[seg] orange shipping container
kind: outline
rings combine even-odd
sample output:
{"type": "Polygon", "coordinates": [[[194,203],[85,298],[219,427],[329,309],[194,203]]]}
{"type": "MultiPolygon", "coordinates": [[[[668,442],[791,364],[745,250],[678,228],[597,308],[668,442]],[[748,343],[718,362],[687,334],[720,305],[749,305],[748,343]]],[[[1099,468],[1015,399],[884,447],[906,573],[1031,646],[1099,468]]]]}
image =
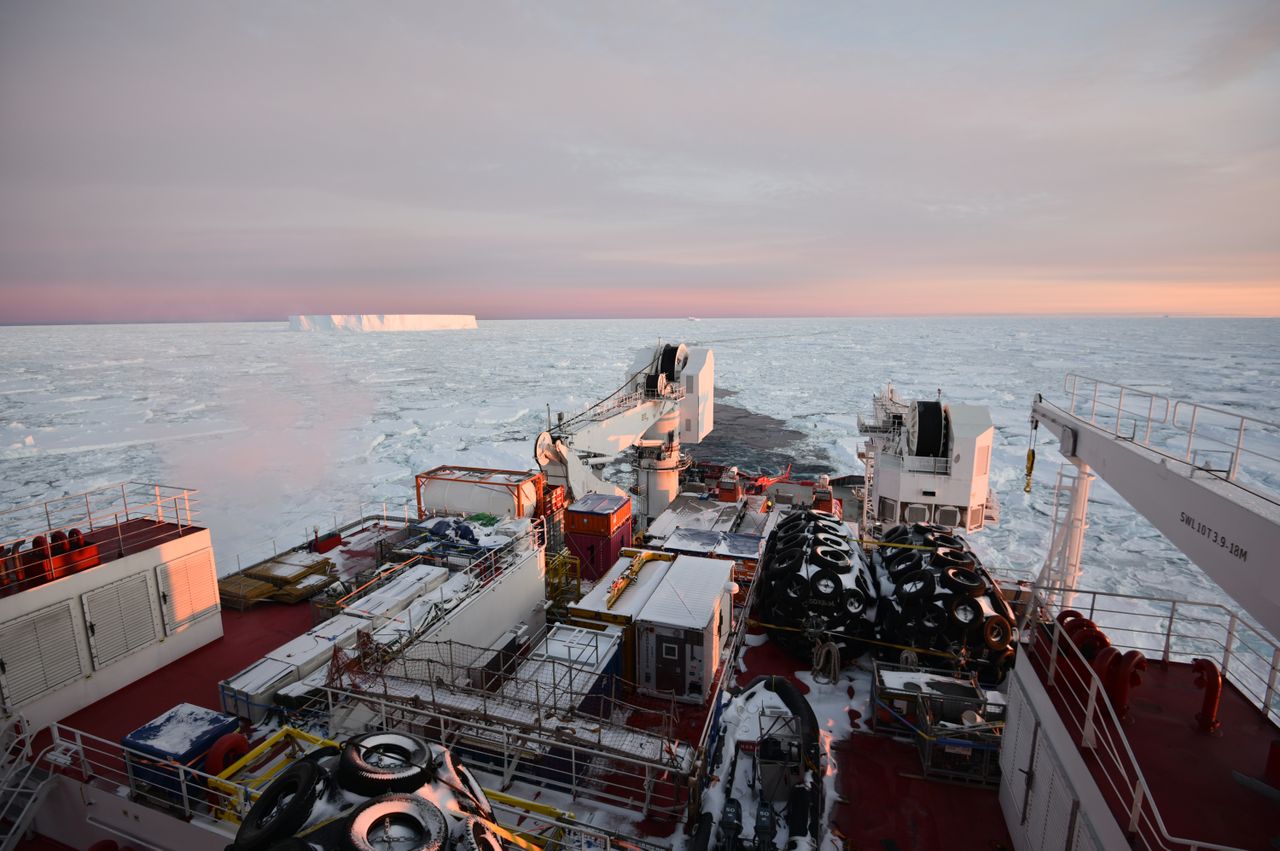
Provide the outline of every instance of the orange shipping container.
{"type": "Polygon", "coordinates": [[[627,497],[607,494],[589,493],[569,506],[565,513],[565,532],[593,535],[608,538],[631,519],[631,500],[627,497]]]}

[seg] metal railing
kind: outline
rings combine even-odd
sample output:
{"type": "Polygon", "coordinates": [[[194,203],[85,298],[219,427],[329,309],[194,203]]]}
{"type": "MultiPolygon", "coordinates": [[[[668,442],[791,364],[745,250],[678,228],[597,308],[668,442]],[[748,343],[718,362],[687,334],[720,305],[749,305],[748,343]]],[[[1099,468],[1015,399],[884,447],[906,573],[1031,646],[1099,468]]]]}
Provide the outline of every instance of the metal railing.
{"type": "MultiPolygon", "coordinates": [[[[1095,780],[1110,803],[1121,829],[1140,840],[1135,846],[1182,851],[1240,851],[1234,847],[1173,836],[1164,823],[1146,780],[1102,681],[1062,625],[1055,620],[1051,609],[1040,605],[1041,596],[1038,592],[1033,599],[1032,627],[1025,650],[1034,669],[1059,706],[1059,715],[1078,747],[1093,754],[1095,780]]],[[[1164,633],[1164,642],[1172,655],[1175,633],[1171,629],[1164,633]]],[[[1099,594],[1100,598],[1142,599],[1124,595],[1099,594]]],[[[1123,648],[1125,644],[1113,640],[1112,646],[1123,648]]],[[[1095,607],[1095,614],[1109,611],[1095,607]]],[[[1076,592],[1086,596],[1091,592],[1076,592]]]]}
{"type": "MultiPolygon", "coordinates": [[[[624,834],[581,822],[571,813],[540,812],[531,808],[510,804],[497,800],[499,796],[486,789],[491,805],[500,824],[518,824],[517,832],[534,843],[544,851],[611,851],[616,848],[631,851],[664,851],[670,846],[655,844],[624,834]]],[[[480,770],[472,768],[473,774],[481,774],[480,770]]]]}
{"type": "Polygon", "coordinates": [[[127,482],[72,496],[26,505],[0,512],[0,544],[0,590],[9,595],[149,547],[173,536],[194,527],[195,490],[148,483],[127,482]]]}
{"type": "Polygon", "coordinates": [[[1273,502],[1280,500],[1280,424],[1222,409],[1171,398],[1145,390],[1069,372],[1064,380],[1064,390],[1068,395],[1066,412],[1171,459],[1186,462],[1195,471],[1209,474],[1273,502]]]}
{"type": "Polygon", "coordinates": [[[208,826],[225,825],[218,817],[219,813],[233,812],[243,819],[261,791],[230,781],[216,778],[202,771],[174,761],[158,760],[154,756],[55,722],[50,729],[53,736],[52,753],[44,760],[54,772],[64,774],[79,782],[96,784],[113,791],[122,787],[128,789],[130,799],[187,819],[203,822],[208,826]]]}
{"type": "MultiPolygon", "coordinates": [[[[534,659],[521,654],[506,654],[503,664],[512,670],[500,687],[489,690],[472,683],[471,675],[480,669],[493,650],[447,641],[416,643],[382,670],[383,677],[398,680],[418,699],[444,713],[472,708],[483,718],[501,719],[507,717],[520,718],[530,729],[551,737],[564,733],[566,726],[588,719],[586,740],[594,737],[594,746],[610,749],[609,730],[632,734],[638,731],[617,720],[645,711],[658,716],[651,733],[661,739],[673,739],[675,707],[660,711],[641,707],[595,690],[602,672],[586,663],[576,664],[553,658],[534,659]],[[537,663],[541,676],[521,676],[518,667],[527,662],[537,663]]],[[[667,767],[680,768],[679,760],[659,758],[667,767]]]]}
{"type": "Polygon", "coordinates": [[[334,533],[340,534],[373,523],[381,523],[390,527],[406,526],[417,518],[417,508],[413,502],[396,503],[389,501],[361,502],[353,504],[351,514],[341,514],[336,511],[327,512],[323,515],[317,515],[300,524],[302,531],[301,538],[291,543],[281,534],[248,545],[236,552],[234,558],[238,571],[269,561],[281,555],[309,545],[314,538],[334,533]]]}
{"type": "Polygon", "coordinates": [[[941,475],[951,475],[951,459],[946,457],[937,457],[902,455],[887,451],[879,455],[882,466],[899,468],[907,472],[912,472],[941,475]]]}
{"type": "MultiPolygon", "coordinates": [[[[659,759],[610,747],[608,732],[618,726],[618,721],[609,722],[583,715],[563,719],[559,725],[543,725],[537,719],[538,712],[518,723],[497,713],[490,715],[485,708],[466,709],[434,704],[429,695],[399,696],[324,687],[328,716],[341,718],[344,708],[364,707],[372,716],[361,725],[367,729],[400,730],[440,742],[466,759],[468,753],[480,753],[489,773],[499,775],[498,789],[509,789],[513,783],[525,783],[535,788],[552,787],[568,795],[572,800],[586,800],[648,814],[683,814],[688,796],[690,764],[687,750],[678,750],[674,740],[659,759]],[[570,729],[572,724],[587,736],[578,736],[570,729]]],[[[644,738],[643,729],[630,730],[634,739],[644,738]]],[[[488,708],[497,709],[495,700],[488,708]]]]}
{"type": "Polygon", "coordinates": [[[143,519],[185,526],[195,525],[196,490],[153,483],[123,482],[82,493],[24,505],[0,512],[0,546],[11,546],[39,535],[47,536],[57,531],[67,532],[74,528],[87,532],[118,525],[129,520],[143,519]]]}
{"type": "MultiPolygon", "coordinates": [[[[1280,644],[1236,612],[1220,604],[1172,598],[1156,598],[1111,592],[1075,590],[1071,607],[1095,622],[1117,648],[1123,650],[1137,649],[1154,660],[1191,663],[1195,658],[1207,658],[1216,663],[1224,676],[1273,722],[1280,723],[1280,644]]],[[[1048,586],[1036,586],[1037,595],[1060,593],[1061,589],[1048,586]]]]}

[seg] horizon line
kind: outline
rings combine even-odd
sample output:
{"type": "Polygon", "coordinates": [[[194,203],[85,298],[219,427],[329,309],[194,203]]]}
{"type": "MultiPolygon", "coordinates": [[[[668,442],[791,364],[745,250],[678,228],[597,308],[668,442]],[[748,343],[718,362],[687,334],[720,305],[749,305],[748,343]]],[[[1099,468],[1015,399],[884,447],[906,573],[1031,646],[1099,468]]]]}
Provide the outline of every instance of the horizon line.
{"type": "MultiPolygon", "coordinates": [[[[1061,312],[1049,313],[1015,312],[953,313],[935,312],[931,313],[896,313],[803,315],[799,314],[767,315],[734,314],[699,316],[643,316],[608,314],[585,316],[483,316],[472,314],[477,322],[514,321],[587,321],[612,320],[655,321],[754,320],[837,319],[858,319],[862,320],[944,318],[958,319],[1007,318],[1177,319],[1280,319],[1280,314],[1186,313],[1142,312],[1061,312]]],[[[62,319],[55,321],[0,321],[0,327],[63,327],[141,325],[236,324],[288,324],[287,316],[283,318],[271,317],[189,319],[129,319],[69,321],[62,319]]],[[[296,314],[306,315],[434,315],[430,314],[296,314]]]]}

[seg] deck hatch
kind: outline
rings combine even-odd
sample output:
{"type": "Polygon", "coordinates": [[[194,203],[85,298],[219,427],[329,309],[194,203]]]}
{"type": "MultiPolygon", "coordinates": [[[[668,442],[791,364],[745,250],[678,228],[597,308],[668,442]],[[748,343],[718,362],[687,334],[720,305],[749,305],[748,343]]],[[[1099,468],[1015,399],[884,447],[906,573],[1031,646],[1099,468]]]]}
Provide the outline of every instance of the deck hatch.
{"type": "Polygon", "coordinates": [[[159,637],[147,574],[137,574],[82,595],[91,655],[95,669],[100,669],[124,655],[153,643],[159,637]]]}
{"type": "Polygon", "coordinates": [[[0,627],[0,689],[7,704],[17,706],[80,677],[84,672],[77,643],[71,601],[65,601],[11,620],[0,627]]]}
{"type": "Polygon", "coordinates": [[[218,586],[210,551],[207,549],[155,567],[164,618],[166,634],[175,634],[187,625],[219,610],[218,586]]]}

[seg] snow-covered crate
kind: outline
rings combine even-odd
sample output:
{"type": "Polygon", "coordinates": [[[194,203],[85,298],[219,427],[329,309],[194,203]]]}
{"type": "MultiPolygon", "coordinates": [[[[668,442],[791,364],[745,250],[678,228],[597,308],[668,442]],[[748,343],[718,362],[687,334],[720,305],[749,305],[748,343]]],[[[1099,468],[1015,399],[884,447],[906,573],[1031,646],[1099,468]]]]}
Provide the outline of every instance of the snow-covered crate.
{"type": "Polygon", "coordinates": [[[643,693],[664,697],[673,696],[678,701],[699,704],[706,700],[717,672],[724,643],[731,631],[733,561],[679,555],[635,618],[637,688],[643,693]]]}

